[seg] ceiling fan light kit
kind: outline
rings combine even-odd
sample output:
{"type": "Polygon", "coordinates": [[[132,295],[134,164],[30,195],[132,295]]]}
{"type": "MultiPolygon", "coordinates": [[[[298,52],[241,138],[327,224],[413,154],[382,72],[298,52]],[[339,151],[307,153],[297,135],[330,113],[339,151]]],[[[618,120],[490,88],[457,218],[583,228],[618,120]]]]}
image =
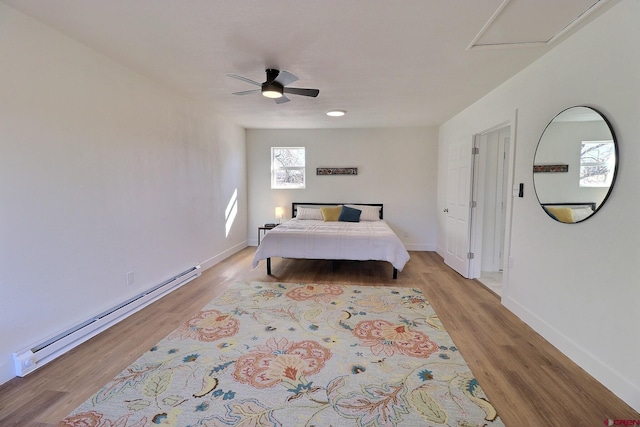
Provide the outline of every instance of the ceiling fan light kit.
{"type": "Polygon", "coordinates": [[[310,97],[317,97],[319,93],[319,89],[295,88],[286,87],[287,85],[297,81],[298,77],[284,70],[266,69],[266,81],[263,83],[259,83],[250,79],[234,74],[227,74],[227,76],[241,80],[260,87],[260,89],[232,93],[235,95],[243,95],[260,92],[265,97],[273,99],[279,104],[290,101],[284,94],[291,94],[310,97]]]}
{"type": "Polygon", "coordinates": [[[283,87],[275,84],[275,83],[268,84],[264,83],[261,90],[263,96],[274,99],[277,98],[281,98],[283,95],[283,87]]]}

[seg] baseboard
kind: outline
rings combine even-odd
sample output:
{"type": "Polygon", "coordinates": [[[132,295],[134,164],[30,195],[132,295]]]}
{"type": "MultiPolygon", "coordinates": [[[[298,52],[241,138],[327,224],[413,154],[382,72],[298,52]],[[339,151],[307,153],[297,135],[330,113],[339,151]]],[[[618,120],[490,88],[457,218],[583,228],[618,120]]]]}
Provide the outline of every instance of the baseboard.
{"type": "Polygon", "coordinates": [[[0,385],[5,383],[16,377],[14,364],[12,359],[8,361],[0,364],[0,385]]]}
{"type": "Polygon", "coordinates": [[[503,305],[531,327],[545,339],[612,392],[635,410],[640,412],[640,388],[626,379],[622,374],[599,359],[586,349],[553,327],[512,298],[507,296],[502,299],[503,305]]]}
{"type": "Polygon", "coordinates": [[[210,268],[234,254],[247,247],[248,245],[247,240],[240,243],[212,257],[200,263],[203,270],[210,268]]]}
{"type": "Polygon", "coordinates": [[[409,251],[426,251],[430,252],[435,251],[436,246],[433,244],[424,244],[408,243],[404,243],[405,248],[409,251]]]}

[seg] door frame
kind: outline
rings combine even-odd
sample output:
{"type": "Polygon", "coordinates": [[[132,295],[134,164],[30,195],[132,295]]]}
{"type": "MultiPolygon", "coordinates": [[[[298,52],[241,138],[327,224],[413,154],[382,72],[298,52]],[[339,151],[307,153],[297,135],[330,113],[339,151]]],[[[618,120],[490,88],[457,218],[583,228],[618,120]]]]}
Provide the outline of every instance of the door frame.
{"type": "MultiPolygon", "coordinates": [[[[511,264],[510,250],[513,204],[514,197],[518,195],[514,181],[517,125],[517,110],[515,110],[512,118],[475,134],[473,138],[474,147],[479,147],[481,137],[506,127],[510,127],[509,138],[510,144],[505,165],[507,177],[507,192],[504,225],[504,234],[503,257],[505,261],[503,267],[503,288],[501,294],[503,298],[508,292],[509,268],[511,264]],[[512,191],[508,191],[510,187],[512,191]]],[[[482,196],[480,192],[484,185],[483,169],[478,163],[480,155],[474,155],[473,176],[471,186],[472,196],[475,206],[472,210],[470,222],[470,238],[469,251],[474,254],[469,266],[469,278],[476,278],[480,277],[482,253],[482,225],[483,215],[478,198],[482,196]]]]}

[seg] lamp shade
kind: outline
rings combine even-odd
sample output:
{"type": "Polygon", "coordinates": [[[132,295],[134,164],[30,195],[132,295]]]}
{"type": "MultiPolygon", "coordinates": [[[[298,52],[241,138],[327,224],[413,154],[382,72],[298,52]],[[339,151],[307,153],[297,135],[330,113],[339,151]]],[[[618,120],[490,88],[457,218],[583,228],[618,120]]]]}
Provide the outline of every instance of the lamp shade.
{"type": "Polygon", "coordinates": [[[284,214],[284,208],[282,207],[276,207],[275,210],[275,218],[279,221],[281,220],[284,214]]]}

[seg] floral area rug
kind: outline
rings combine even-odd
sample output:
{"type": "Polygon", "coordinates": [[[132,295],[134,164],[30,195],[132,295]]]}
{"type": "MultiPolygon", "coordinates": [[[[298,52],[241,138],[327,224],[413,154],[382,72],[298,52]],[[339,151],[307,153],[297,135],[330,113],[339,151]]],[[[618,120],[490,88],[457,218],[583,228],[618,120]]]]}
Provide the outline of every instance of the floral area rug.
{"type": "Polygon", "coordinates": [[[418,289],[375,286],[323,285],[256,282],[235,284],[130,366],[62,421],[58,426],[137,427],[159,425],[186,427],[252,426],[334,427],[353,426],[504,426],[500,419],[425,297],[418,289]]]}

